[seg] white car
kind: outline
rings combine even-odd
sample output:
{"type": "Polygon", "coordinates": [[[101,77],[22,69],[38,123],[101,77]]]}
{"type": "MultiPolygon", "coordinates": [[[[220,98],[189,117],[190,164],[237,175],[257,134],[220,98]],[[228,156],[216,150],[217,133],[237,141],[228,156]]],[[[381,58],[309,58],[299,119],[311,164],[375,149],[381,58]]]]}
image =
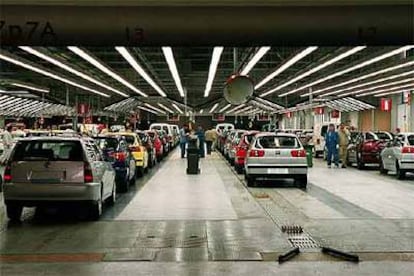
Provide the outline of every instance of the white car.
{"type": "Polygon", "coordinates": [[[293,178],[297,187],[305,189],[307,185],[307,173],[308,169],[305,150],[296,135],[285,133],[258,133],[253,139],[248,150],[245,165],[245,175],[248,186],[254,186],[256,180],[261,179],[288,178],[293,178]]]}
{"type": "Polygon", "coordinates": [[[407,172],[414,172],[414,133],[402,133],[397,135],[393,141],[388,142],[386,146],[382,151],[380,155],[381,158],[380,163],[380,171],[382,174],[386,174],[390,171],[396,172],[397,178],[400,179],[404,179],[407,172]]]}

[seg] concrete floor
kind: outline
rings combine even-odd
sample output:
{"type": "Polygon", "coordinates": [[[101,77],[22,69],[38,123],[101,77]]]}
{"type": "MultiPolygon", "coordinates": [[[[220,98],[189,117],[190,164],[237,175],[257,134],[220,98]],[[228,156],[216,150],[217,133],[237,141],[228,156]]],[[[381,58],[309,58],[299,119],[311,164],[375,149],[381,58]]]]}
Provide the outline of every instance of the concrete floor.
{"type": "Polygon", "coordinates": [[[0,204],[0,275],[110,275],[236,275],[249,274],[268,275],[278,273],[293,275],[323,275],[335,273],[341,275],[412,275],[414,268],[414,176],[401,182],[393,176],[380,176],[376,170],[359,171],[355,169],[327,169],[319,159],[309,173],[310,184],[306,192],[293,187],[290,181],[265,182],[254,188],[246,188],[242,176],[237,175],[227,163],[216,153],[201,160],[201,175],[185,175],[186,160],[179,158],[178,152],[174,152],[170,157],[142,179],[126,194],[120,195],[115,206],[107,207],[101,220],[96,222],[81,221],[73,210],[45,210],[25,209],[23,222],[19,224],[8,224],[0,204]],[[326,246],[358,254],[362,261],[358,264],[348,263],[320,253],[320,246],[326,246]],[[303,253],[286,263],[279,265],[275,259],[294,246],[299,246],[303,253]],[[303,226],[304,232],[299,234],[281,232],[282,226],[303,226]]]}

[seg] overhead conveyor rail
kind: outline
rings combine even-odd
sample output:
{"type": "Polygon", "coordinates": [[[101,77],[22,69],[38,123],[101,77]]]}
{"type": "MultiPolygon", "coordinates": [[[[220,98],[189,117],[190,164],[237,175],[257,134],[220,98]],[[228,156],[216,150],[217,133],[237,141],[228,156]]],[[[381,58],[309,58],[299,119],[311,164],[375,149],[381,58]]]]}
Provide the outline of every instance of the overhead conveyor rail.
{"type": "Polygon", "coordinates": [[[5,116],[14,116],[33,117],[37,117],[42,115],[53,116],[66,115],[70,115],[74,114],[74,108],[60,104],[57,104],[49,102],[44,102],[36,100],[17,97],[10,96],[6,95],[2,95],[0,98],[0,115],[5,116]]]}

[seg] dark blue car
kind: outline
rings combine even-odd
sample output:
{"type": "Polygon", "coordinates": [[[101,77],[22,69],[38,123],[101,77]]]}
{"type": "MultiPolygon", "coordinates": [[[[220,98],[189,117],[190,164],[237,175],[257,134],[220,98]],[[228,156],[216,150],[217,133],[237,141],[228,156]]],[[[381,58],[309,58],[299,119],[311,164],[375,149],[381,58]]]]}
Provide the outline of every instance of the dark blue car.
{"type": "Polygon", "coordinates": [[[135,184],[135,161],[128,147],[126,140],[121,136],[117,137],[113,136],[99,136],[93,138],[100,149],[101,149],[106,160],[111,163],[116,173],[116,177],[115,179],[116,183],[117,191],[122,192],[128,192],[129,186],[135,184]]]}

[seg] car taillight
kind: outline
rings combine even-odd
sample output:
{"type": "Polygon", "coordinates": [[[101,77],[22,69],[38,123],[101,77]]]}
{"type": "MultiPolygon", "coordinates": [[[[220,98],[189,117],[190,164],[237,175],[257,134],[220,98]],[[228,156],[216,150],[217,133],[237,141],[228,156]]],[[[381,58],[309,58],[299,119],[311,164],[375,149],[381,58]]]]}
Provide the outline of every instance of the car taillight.
{"type": "Polygon", "coordinates": [[[116,152],[118,153],[114,153],[113,156],[117,161],[125,161],[126,159],[126,153],[122,152],[116,152]]]}
{"type": "Polygon", "coordinates": [[[291,156],[294,157],[306,157],[306,151],[302,149],[300,150],[292,150],[291,152],[291,156]]]}
{"type": "Polygon", "coordinates": [[[11,169],[11,165],[9,164],[7,164],[5,168],[4,173],[3,179],[5,183],[11,182],[12,180],[11,169]]]}
{"type": "Polygon", "coordinates": [[[404,146],[402,149],[402,153],[414,153],[414,147],[412,146],[404,146]]]}
{"type": "Polygon", "coordinates": [[[89,163],[87,162],[85,162],[84,165],[84,182],[87,183],[93,182],[93,176],[91,167],[89,163]]]}
{"type": "Polygon", "coordinates": [[[263,151],[265,150],[251,150],[249,154],[250,157],[263,157],[265,152],[263,151]]]}

